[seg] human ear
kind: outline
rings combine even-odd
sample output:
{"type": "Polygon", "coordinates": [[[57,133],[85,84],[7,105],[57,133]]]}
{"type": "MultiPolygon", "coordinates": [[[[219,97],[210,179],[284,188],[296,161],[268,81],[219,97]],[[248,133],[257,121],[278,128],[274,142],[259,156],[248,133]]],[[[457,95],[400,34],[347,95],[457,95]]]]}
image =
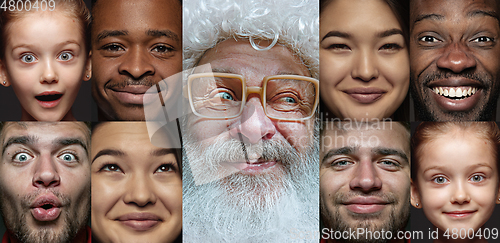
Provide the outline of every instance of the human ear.
{"type": "Polygon", "coordinates": [[[90,51],[86,61],[85,68],[85,70],[83,80],[85,81],[89,81],[91,79],[92,75],[92,70],[91,59],[92,51],[90,51]]]}
{"type": "Polygon", "coordinates": [[[5,66],[3,62],[4,61],[0,61],[0,84],[6,87],[10,86],[10,83],[7,77],[6,67],[5,66]]]}
{"type": "Polygon", "coordinates": [[[499,187],[496,198],[496,204],[500,204],[500,185],[499,187]]]}
{"type": "Polygon", "coordinates": [[[416,208],[422,208],[420,197],[417,186],[416,185],[412,179],[411,181],[411,204],[416,208]]]}

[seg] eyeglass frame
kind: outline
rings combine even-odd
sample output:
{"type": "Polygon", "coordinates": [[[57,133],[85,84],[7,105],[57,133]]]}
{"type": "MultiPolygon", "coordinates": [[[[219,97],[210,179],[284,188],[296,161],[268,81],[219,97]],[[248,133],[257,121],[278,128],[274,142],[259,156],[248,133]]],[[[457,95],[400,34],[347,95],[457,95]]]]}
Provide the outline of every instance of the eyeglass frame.
{"type": "Polygon", "coordinates": [[[241,115],[246,104],[247,98],[249,94],[255,93],[260,95],[261,99],[261,103],[263,107],[264,112],[266,116],[272,119],[290,121],[300,121],[307,120],[311,118],[315,115],[317,107],[319,103],[319,80],[314,78],[305,76],[297,75],[275,75],[265,76],[262,81],[262,87],[256,86],[247,87],[246,83],[246,79],[243,75],[228,73],[223,73],[211,72],[209,73],[200,73],[192,74],[188,76],[188,83],[186,87],[188,91],[188,97],[191,109],[195,115],[203,118],[217,120],[230,119],[238,117],[241,115]],[[226,78],[235,78],[240,80],[242,84],[242,103],[239,111],[236,115],[224,117],[211,117],[203,115],[198,113],[194,107],[192,94],[191,91],[192,82],[197,78],[210,77],[214,77],[216,74],[218,78],[219,77],[226,78]],[[279,118],[268,115],[265,104],[267,104],[266,99],[265,92],[267,89],[267,85],[269,80],[275,80],[278,79],[287,79],[300,80],[312,82],[315,86],[315,91],[316,95],[311,115],[303,118],[279,118]]]}

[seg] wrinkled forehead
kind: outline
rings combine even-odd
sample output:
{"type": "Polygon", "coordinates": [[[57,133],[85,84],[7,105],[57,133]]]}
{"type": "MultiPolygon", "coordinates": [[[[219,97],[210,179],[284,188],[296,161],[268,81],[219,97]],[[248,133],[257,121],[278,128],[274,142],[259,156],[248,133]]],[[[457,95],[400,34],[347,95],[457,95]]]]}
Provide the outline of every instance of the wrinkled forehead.
{"type": "MultiPolygon", "coordinates": [[[[214,72],[219,72],[239,74],[246,76],[257,76],[262,77],[272,75],[285,75],[289,74],[305,76],[311,76],[310,72],[301,59],[286,47],[279,44],[277,44],[268,50],[257,50],[248,40],[242,39],[229,39],[219,43],[214,47],[206,51],[199,61],[197,65],[210,64],[214,72]]],[[[261,49],[271,45],[271,41],[256,41],[253,42],[261,49]]]]}
{"type": "Polygon", "coordinates": [[[416,23],[424,19],[440,21],[445,20],[452,20],[457,21],[464,17],[470,18],[475,17],[490,17],[495,18],[498,22],[499,18],[499,12],[500,2],[493,0],[412,0],[410,9],[411,9],[410,17],[412,26],[416,23]]]}
{"type": "Polygon", "coordinates": [[[30,136],[37,137],[43,140],[52,140],[66,138],[77,138],[81,139],[88,149],[90,146],[90,129],[82,122],[6,122],[4,125],[0,133],[0,147],[3,147],[5,143],[9,138],[17,136],[30,136]]]}

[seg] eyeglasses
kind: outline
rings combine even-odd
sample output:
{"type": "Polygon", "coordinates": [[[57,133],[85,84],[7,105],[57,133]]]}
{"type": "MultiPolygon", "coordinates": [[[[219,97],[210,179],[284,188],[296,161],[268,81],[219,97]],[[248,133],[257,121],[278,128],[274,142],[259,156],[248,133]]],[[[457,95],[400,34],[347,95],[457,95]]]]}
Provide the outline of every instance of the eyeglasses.
{"type": "Polygon", "coordinates": [[[245,78],[241,75],[225,73],[200,73],[190,75],[188,78],[187,92],[191,108],[194,114],[200,117],[212,119],[225,119],[234,118],[240,116],[244,109],[247,98],[249,94],[255,93],[260,95],[264,111],[267,116],[274,119],[285,120],[306,120],[313,116],[319,101],[319,81],[313,78],[296,75],[280,75],[266,76],[263,80],[262,87],[247,87],[245,78]]]}

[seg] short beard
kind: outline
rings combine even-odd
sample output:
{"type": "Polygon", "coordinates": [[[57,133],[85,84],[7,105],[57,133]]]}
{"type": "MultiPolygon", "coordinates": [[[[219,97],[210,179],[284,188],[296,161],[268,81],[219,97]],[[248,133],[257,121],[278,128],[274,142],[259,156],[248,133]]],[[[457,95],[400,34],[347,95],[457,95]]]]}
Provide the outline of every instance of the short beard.
{"type": "MultiPolygon", "coordinates": [[[[48,242],[55,243],[69,243],[74,240],[79,231],[84,228],[88,218],[90,207],[88,203],[84,210],[85,214],[76,210],[63,210],[57,220],[63,220],[63,228],[61,232],[55,232],[51,227],[52,222],[48,222],[39,227],[39,229],[34,229],[27,224],[27,215],[29,215],[30,207],[31,204],[42,191],[37,191],[34,193],[28,194],[21,199],[21,206],[11,204],[10,198],[5,196],[3,190],[0,190],[0,201],[2,202],[0,205],[1,213],[7,227],[15,236],[20,242],[27,243],[44,243],[48,242]]],[[[64,207],[69,207],[73,203],[69,198],[55,190],[49,189],[61,202],[64,207]]]]}
{"type": "Polygon", "coordinates": [[[389,241],[382,236],[378,239],[374,239],[375,232],[379,233],[383,232],[392,232],[393,239],[397,235],[398,231],[403,230],[407,224],[410,216],[409,195],[402,202],[398,201],[397,197],[391,193],[384,195],[377,195],[382,198],[383,198],[392,205],[399,205],[403,204],[400,210],[398,212],[396,207],[393,207],[389,215],[381,225],[377,225],[372,222],[373,219],[379,219],[381,214],[377,213],[364,215],[360,214],[350,214],[350,216],[356,220],[356,224],[350,225],[346,223],[346,219],[344,217],[339,211],[338,205],[359,194],[357,193],[349,193],[353,195],[339,194],[334,195],[334,201],[335,211],[331,212],[327,211],[323,201],[320,205],[323,221],[327,227],[338,232],[355,231],[358,229],[364,229],[372,232],[371,236],[366,234],[359,234],[360,238],[336,240],[339,242],[354,243],[384,243],[389,241]]]}
{"type": "MultiPolygon", "coordinates": [[[[282,241],[293,242],[294,231],[307,232],[311,235],[319,235],[318,224],[319,182],[317,178],[319,173],[317,138],[306,154],[300,154],[285,140],[268,140],[262,141],[258,144],[242,144],[237,140],[218,141],[203,150],[190,138],[186,138],[184,143],[183,214],[184,212],[183,229],[185,242],[277,242],[282,241]],[[237,172],[220,179],[217,169],[221,169],[220,161],[241,161],[244,153],[253,154],[258,153],[261,159],[279,162],[275,165],[281,168],[273,173],[266,173],[255,175],[249,175],[237,172]],[[191,169],[203,169],[208,177],[215,177],[215,180],[200,184],[195,181],[191,169]]],[[[298,240],[304,243],[304,238],[298,240]]]]}

